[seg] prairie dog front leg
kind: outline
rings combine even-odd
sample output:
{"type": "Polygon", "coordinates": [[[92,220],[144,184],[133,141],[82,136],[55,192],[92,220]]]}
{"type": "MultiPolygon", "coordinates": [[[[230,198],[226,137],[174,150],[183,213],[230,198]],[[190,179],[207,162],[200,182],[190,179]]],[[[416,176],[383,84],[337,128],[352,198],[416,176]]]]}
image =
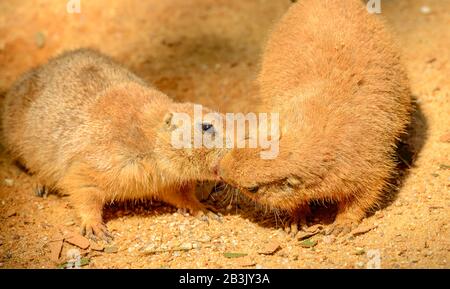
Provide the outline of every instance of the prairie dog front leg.
{"type": "Polygon", "coordinates": [[[211,209],[210,207],[203,204],[197,199],[196,195],[196,191],[195,182],[191,182],[193,183],[184,184],[179,187],[174,187],[170,188],[168,192],[164,192],[160,197],[162,201],[164,201],[178,208],[185,209],[189,210],[189,212],[195,215],[203,213],[208,213],[211,209]]]}
{"type": "Polygon", "coordinates": [[[69,194],[71,201],[75,208],[81,219],[81,233],[91,239],[95,239],[100,238],[109,241],[112,237],[103,221],[102,216],[106,193],[99,187],[93,184],[87,176],[85,167],[81,166],[74,166],[62,180],[61,185],[62,189],[69,194]]]}

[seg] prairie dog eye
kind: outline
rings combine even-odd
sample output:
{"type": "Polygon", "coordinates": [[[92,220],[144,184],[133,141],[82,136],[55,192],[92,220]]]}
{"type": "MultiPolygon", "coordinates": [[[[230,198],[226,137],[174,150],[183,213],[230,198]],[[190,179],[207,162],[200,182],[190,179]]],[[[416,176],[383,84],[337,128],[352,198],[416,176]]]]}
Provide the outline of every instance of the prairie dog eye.
{"type": "Polygon", "coordinates": [[[214,126],[210,123],[202,123],[202,131],[204,132],[208,132],[213,133],[214,131],[214,126]]]}
{"type": "Polygon", "coordinates": [[[251,194],[256,194],[258,192],[259,188],[258,186],[256,186],[252,187],[246,188],[248,192],[253,193],[251,194]]]}

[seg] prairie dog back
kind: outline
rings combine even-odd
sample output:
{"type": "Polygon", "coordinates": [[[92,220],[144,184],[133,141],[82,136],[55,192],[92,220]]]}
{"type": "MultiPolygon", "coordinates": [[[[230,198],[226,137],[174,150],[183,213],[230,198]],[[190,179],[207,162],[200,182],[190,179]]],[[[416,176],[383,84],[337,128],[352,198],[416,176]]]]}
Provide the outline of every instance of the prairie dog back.
{"type": "Polygon", "coordinates": [[[69,52],[49,61],[46,65],[32,70],[24,75],[11,89],[6,96],[4,103],[3,128],[6,147],[10,149],[13,156],[19,159],[26,159],[27,166],[32,170],[35,166],[40,168],[37,173],[54,183],[67,168],[69,160],[84,144],[80,135],[88,133],[89,129],[83,132],[83,127],[89,120],[88,112],[100,96],[102,91],[120,84],[129,83],[137,83],[145,87],[147,86],[144,82],[106,56],[89,49],[83,49],[69,52]],[[35,152],[36,147],[40,147],[38,157],[35,152]]]}

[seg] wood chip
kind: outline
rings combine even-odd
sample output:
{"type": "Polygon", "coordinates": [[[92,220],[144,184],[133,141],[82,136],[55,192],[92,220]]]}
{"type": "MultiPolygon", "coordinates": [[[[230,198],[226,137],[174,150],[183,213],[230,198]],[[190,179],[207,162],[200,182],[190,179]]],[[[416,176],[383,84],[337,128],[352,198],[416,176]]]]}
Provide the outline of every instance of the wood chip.
{"type": "Polygon", "coordinates": [[[307,239],[322,232],[324,228],[324,226],[320,224],[316,224],[307,228],[304,230],[298,232],[296,236],[297,240],[300,241],[307,239]]]}
{"type": "Polygon", "coordinates": [[[282,248],[280,244],[278,243],[272,243],[268,244],[260,251],[257,253],[264,255],[272,255],[274,254],[282,248]]]}
{"type": "Polygon", "coordinates": [[[59,240],[59,241],[50,242],[49,245],[50,251],[51,251],[50,255],[50,259],[55,262],[58,262],[63,245],[63,240],[59,240]]]}
{"type": "Polygon", "coordinates": [[[88,239],[78,234],[75,234],[70,237],[65,239],[65,241],[82,249],[87,249],[90,245],[90,243],[88,239]]]}
{"type": "Polygon", "coordinates": [[[256,265],[256,262],[248,256],[244,256],[246,257],[239,258],[237,262],[237,266],[238,265],[242,267],[252,267],[256,265]]]}
{"type": "Polygon", "coordinates": [[[104,246],[101,245],[94,242],[93,241],[90,245],[90,249],[96,251],[103,251],[105,249],[104,246]]]}
{"type": "Polygon", "coordinates": [[[319,233],[319,231],[317,232],[309,232],[301,231],[299,232],[298,232],[296,236],[298,241],[303,241],[301,240],[307,239],[319,233]]]}
{"type": "Polygon", "coordinates": [[[63,235],[59,233],[55,233],[57,234],[54,234],[50,240],[50,242],[61,241],[65,240],[64,239],[63,235]]]}
{"type": "Polygon", "coordinates": [[[353,236],[358,236],[366,233],[378,227],[378,225],[371,225],[369,226],[361,226],[352,231],[351,234],[353,236]]]}
{"type": "Polygon", "coordinates": [[[317,233],[321,232],[324,228],[324,226],[320,224],[316,224],[316,225],[311,226],[307,228],[306,229],[305,231],[309,233],[317,233]]]}
{"type": "Polygon", "coordinates": [[[13,210],[11,210],[7,212],[7,217],[12,217],[17,215],[17,212],[13,210]]]}
{"type": "Polygon", "coordinates": [[[118,252],[118,248],[116,246],[113,246],[109,247],[105,247],[104,250],[105,253],[116,253],[118,252]]]}

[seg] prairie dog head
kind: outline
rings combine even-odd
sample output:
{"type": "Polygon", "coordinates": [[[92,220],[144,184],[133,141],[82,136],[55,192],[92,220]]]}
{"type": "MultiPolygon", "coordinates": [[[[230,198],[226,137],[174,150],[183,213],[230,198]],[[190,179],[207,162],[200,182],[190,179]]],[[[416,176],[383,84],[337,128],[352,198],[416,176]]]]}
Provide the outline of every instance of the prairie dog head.
{"type": "Polygon", "coordinates": [[[181,181],[186,180],[217,180],[218,176],[215,168],[220,159],[226,151],[225,144],[225,136],[223,128],[224,124],[220,114],[209,110],[201,106],[190,103],[172,103],[167,110],[162,116],[156,133],[155,152],[158,157],[158,167],[168,174],[181,181]]]}
{"type": "Polygon", "coordinates": [[[291,164],[288,159],[283,159],[285,153],[281,152],[282,156],[278,159],[272,160],[262,160],[259,153],[260,149],[234,149],[226,154],[221,160],[218,170],[218,174],[222,180],[238,188],[244,194],[251,199],[259,203],[270,207],[291,210],[297,207],[300,198],[302,198],[302,186],[304,186],[302,180],[292,175],[294,171],[291,164]]]}
{"type": "Polygon", "coordinates": [[[320,185],[323,179],[328,173],[329,164],[328,160],[316,145],[308,140],[303,140],[292,134],[290,135],[282,135],[279,141],[279,153],[276,158],[270,159],[265,159],[260,156],[261,148],[240,148],[234,149],[228,152],[222,157],[217,170],[219,175],[222,180],[238,188],[251,199],[259,203],[273,208],[277,208],[289,211],[296,209],[299,205],[309,198],[308,193],[309,189],[315,188],[320,185]],[[297,149],[299,145],[302,149],[297,149]]]}

